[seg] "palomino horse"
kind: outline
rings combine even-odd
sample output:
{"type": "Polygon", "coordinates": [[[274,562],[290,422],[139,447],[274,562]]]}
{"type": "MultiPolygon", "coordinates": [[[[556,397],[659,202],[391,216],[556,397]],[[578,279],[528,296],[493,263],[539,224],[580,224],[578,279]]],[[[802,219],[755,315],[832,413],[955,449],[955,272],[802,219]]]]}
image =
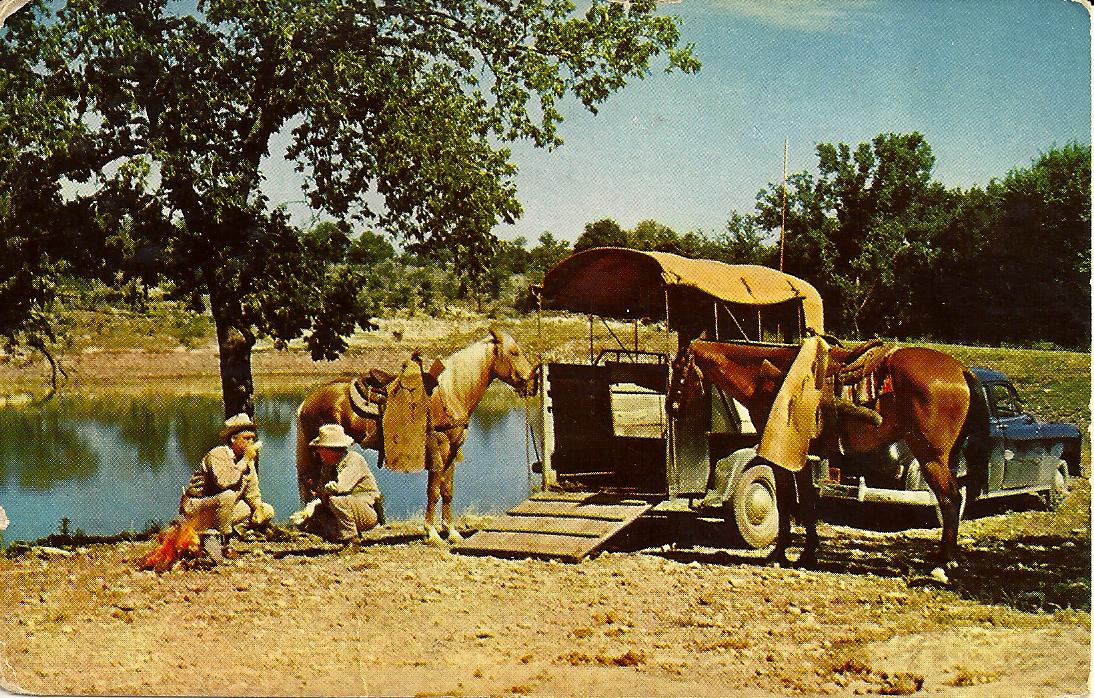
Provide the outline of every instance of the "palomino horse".
{"type": "MultiPolygon", "coordinates": [[[[945,578],[945,568],[952,566],[956,551],[961,502],[960,486],[951,468],[959,454],[958,446],[967,435],[974,446],[983,443],[987,428],[987,407],[976,377],[952,356],[929,348],[909,347],[892,350],[883,362],[883,370],[891,381],[892,390],[883,391],[875,407],[881,422],[838,416],[854,409],[822,409],[822,432],[813,445],[820,455],[835,456],[840,451],[863,454],[904,439],[919,463],[924,478],[938,500],[943,525],[936,576],[945,578]]],[[[702,394],[704,376],[747,408],[758,431],[762,433],[782,378],[798,353],[798,348],[738,345],[695,340],[674,362],[670,405],[690,402],[702,394]]],[[[787,513],[792,503],[792,478],[796,476],[802,502],[797,510],[808,535],[799,564],[808,565],[814,563],[817,545],[815,493],[808,467],[793,475],[781,468],[775,468],[779,506],[787,513]]],[[[832,376],[861,353],[859,349],[830,348],[827,375],[832,376]]],[[[772,558],[783,562],[790,532],[789,515],[780,516],[779,538],[772,558]]],[[[986,456],[978,447],[967,450],[969,473],[982,473],[986,456]]],[[[835,408],[842,407],[831,393],[824,402],[835,408]]]]}
{"type": "MultiPolygon", "coordinates": [[[[442,500],[442,527],[446,528],[449,542],[458,542],[461,538],[452,523],[452,505],[454,482],[454,466],[465,438],[470,416],[479,403],[490,383],[496,378],[510,385],[521,395],[529,395],[534,389],[533,369],[515,340],[509,334],[492,329],[489,336],[460,350],[443,360],[444,368],[437,377],[438,383],[430,398],[433,433],[428,436],[428,462],[427,501],[425,513],[425,536],[432,544],[444,544],[434,525],[436,502],[442,500]]],[[[337,423],[365,449],[379,450],[382,438],[377,418],[355,410],[350,397],[350,382],[332,382],[321,387],[307,397],[297,410],[297,468],[302,502],[311,499],[310,491],[320,472],[320,464],[308,445],[323,424],[337,423]]]]}

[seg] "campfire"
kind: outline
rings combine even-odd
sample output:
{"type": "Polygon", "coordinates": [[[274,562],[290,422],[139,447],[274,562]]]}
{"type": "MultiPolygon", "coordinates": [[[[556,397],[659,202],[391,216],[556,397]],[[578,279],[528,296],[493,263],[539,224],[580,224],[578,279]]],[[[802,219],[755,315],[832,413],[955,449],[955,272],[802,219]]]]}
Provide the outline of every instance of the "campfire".
{"type": "Polygon", "coordinates": [[[173,522],[163,531],[157,535],[158,546],[141,560],[139,564],[140,569],[161,572],[172,569],[179,562],[197,557],[201,547],[200,532],[210,528],[214,522],[214,512],[209,509],[197,511],[192,515],[173,522]]]}

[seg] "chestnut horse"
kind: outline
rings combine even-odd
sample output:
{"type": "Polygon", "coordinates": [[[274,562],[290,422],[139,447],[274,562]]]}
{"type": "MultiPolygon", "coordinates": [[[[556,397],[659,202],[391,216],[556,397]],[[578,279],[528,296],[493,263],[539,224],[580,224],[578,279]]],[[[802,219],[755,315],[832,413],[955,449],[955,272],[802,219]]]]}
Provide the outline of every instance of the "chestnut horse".
{"type": "MultiPolygon", "coordinates": [[[[449,543],[462,540],[452,523],[452,505],[454,482],[454,466],[465,438],[470,417],[492,381],[497,378],[513,387],[520,395],[529,395],[534,389],[533,369],[515,340],[506,333],[492,329],[489,336],[462,349],[443,360],[444,368],[437,376],[437,386],[429,397],[433,432],[427,436],[427,502],[425,512],[425,537],[431,544],[444,544],[434,525],[436,502],[442,499],[442,527],[447,529],[449,543]]],[[[377,418],[355,410],[350,395],[351,382],[332,382],[321,387],[309,395],[297,409],[297,471],[302,503],[311,498],[311,489],[320,472],[320,464],[309,445],[323,424],[337,423],[365,449],[380,450],[382,438],[377,418]]]]}
{"type": "MultiPolygon", "coordinates": [[[[880,423],[863,418],[835,417],[854,409],[841,410],[829,380],[824,402],[835,409],[822,409],[822,431],[812,446],[821,456],[838,454],[840,445],[845,452],[864,454],[904,439],[919,463],[924,478],[937,499],[943,522],[938,565],[932,575],[945,580],[945,569],[954,565],[961,505],[960,487],[952,469],[966,435],[981,444],[987,429],[987,408],[977,379],[964,365],[949,355],[931,348],[909,347],[892,350],[884,360],[882,371],[891,381],[892,391],[885,390],[875,405],[880,423]]],[[[704,376],[747,408],[759,434],[763,430],[783,376],[797,355],[798,347],[749,346],[695,340],[674,362],[669,405],[690,401],[702,394],[704,376]]],[[[793,475],[782,468],[773,468],[780,507],[793,503],[791,478],[796,476],[801,502],[798,512],[807,533],[800,564],[813,564],[817,547],[815,492],[808,467],[793,475]]],[[[831,377],[858,356],[862,349],[830,348],[827,375],[831,377]]],[[[772,558],[784,562],[790,529],[789,515],[780,516],[779,536],[772,558]]],[[[969,472],[981,472],[987,455],[974,448],[969,450],[969,472]]]]}

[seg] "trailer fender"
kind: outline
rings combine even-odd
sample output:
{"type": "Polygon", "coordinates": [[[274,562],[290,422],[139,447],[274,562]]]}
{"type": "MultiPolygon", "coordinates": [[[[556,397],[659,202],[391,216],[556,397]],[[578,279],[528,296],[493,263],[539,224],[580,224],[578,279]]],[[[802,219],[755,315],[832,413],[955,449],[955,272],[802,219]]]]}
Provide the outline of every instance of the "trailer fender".
{"type": "Polygon", "coordinates": [[[704,502],[705,506],[721,507],[731,496],[738,479],[745,468],[756,456],[756,448],[742,448],[717,461],[715,468],[714,483],[704,502]]]}
{"type": "Polygon", "coordinates": [[[732,542],[750,549],[762,549],[774,543],[778,533],[779,515],[775,491],[775,480],[771,465],[757,457],[756,448],[743,448],[718,461],[715,473],[715,487],[721,500],[722,514],[730,530],[732,542]]]}

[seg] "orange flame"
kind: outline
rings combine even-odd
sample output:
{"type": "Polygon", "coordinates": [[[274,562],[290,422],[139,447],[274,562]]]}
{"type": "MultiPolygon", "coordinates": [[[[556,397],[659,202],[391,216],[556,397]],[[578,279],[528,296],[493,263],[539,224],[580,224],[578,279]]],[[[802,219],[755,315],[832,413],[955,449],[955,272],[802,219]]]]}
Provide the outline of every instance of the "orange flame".
{"type": "Polygon", "coordinates": [[[141,560],[139,564],[140,569],[161,572],[169,569],[178,561],[184,557],[193,557],[200,549],[199,533],[211,527],[214,520],[214,512],[210,509],[199,509],[180,521],[176,520],[157,536],[158,546],[141,560]]]}

